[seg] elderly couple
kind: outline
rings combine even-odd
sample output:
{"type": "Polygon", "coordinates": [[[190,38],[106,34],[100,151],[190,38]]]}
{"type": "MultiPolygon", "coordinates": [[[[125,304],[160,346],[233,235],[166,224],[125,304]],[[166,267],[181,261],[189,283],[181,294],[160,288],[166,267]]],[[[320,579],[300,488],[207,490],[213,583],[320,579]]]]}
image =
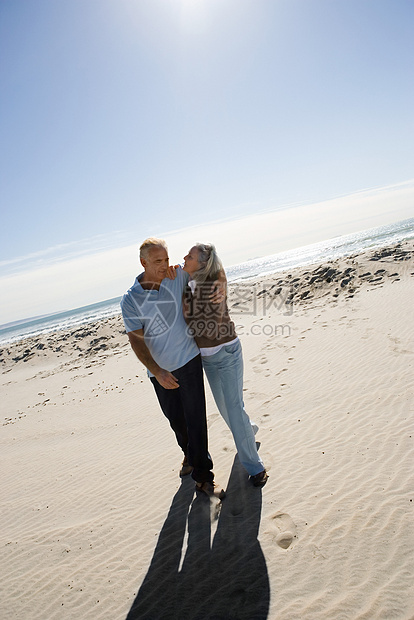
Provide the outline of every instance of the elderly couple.
{"type": "Polygon", "coordinates": [[[184,454],[180,476],[191,474],[196,483],[196,490],[211,495],[215,493],[213,465],[208,449],[206,410],[203,377],[203,367],[208,379],[217,407],[232,432],[241,463],[247,471],[254,486],[263,487],[269,477],[258,454],[254,435],[258,428],[250,420],[244,408],[243,397],[243,365],[241,345],[229,315],[225,295],[225,276],[222,264],[212,244],[196,244],[184,258],[184,267],[170,268],[166,243],[163,239],[149,238],[140,246],[140,260],[144,269],[121,300],[121,307],[125,326],[132,349],[140,360],[147,368],[162,410],[168,421],[184,454]]]}

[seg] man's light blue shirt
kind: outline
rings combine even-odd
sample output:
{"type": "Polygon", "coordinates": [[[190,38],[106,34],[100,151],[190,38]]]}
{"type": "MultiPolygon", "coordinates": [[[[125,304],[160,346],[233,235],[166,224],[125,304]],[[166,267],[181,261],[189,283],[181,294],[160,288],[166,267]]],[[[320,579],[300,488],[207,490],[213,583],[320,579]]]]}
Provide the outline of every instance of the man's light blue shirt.
{"type": "Polygon", "coordinates": [[[182,297],[184,288],[188,281],[188,274],[179,267],[176,272],[176,277],[173,281],[167,278],[162,280],[159,290],[151,290],[143,289],[139,281],[143,274],[137,277],[132,287],[126,292],[121,301],[121,307],[125,328],[127,332],[144,329],[144,340],[153,358],[160,367],[170,372],[183,366],[200,353],[193,337],[188,334],[182,310],[182,297]]]}

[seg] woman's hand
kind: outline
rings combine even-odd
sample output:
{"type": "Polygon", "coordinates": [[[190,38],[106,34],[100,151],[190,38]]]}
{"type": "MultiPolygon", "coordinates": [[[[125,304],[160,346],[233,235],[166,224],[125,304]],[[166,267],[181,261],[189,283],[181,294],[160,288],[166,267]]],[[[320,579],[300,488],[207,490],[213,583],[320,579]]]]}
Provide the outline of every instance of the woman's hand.
{"type": "Polygon", "coordinates": [[[176,277],[176,269],[181,265],[170,266],[172,265],[170,265],[167,270],[166,277],[172,280],[174,280],[176,277]]]}

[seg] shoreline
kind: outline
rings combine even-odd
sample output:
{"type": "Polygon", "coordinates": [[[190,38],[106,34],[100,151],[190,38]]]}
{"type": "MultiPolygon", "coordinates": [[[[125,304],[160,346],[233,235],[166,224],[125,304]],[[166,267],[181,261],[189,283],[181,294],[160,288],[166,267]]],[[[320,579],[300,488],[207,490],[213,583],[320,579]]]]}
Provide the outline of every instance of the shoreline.
{"type": "Polygon", "coordinates": [[[173,620],[226,617],[230,599],[236,620],[298,620],[330,620],[334,618],[395,618],[409,620],[414,616],[414,598],[411,581],[414,570],[413,492],[414,336],[412,310],[414,295],[414,242],[268,276],[229,287],[229,308],[243,346],[245,408],[259,428],[256,438],[270,479],[262,490],[253,488],[238,460],[231,434],[216,408],[207,381],[206,392],[209,444],[216,480],[228,495],[218,508],[197,499],[191,479],[179,479],[182,454],[159,407],[145,369],[136,358],[125,335],[121,317],[16,343],[2,354],[1,390],[3,415],[0,439],[2,458],[0,529],[2,596],[0,616],[12,620],[108,620],[124,620],[136,603],[144,617],[173,620]],[[263,607],[258,617],[258,594],[263,607]],[[200,582],[207,588],[200,597],[200,582]]]}
{"type": "MultiPolygon", "coordinates": [[[[330,239],[265,257],[226,267],[232,284],[242,283],[260,277],[276,275],[298,270],[306,266],[318,265],[324,262],[330,263],[347,258],[352,255],[357,255],[412,241],[412,237],[402,238],[394,235],[394,241],[381,238],[376,239],[376,243],[372,242],[372,237],[378,235],[385,227],[380,227],[360,231],[351,235],[344,235],[330,239]],[[368,247],[356,249],[352,249],[359,235],[372,243],[368,247]],[[259,271],[255,274],[235,276],[234,271],[240,271],[243,266],[250,271],[252,262],[257,264],[252,268],[259,271]],[[314,256],[311,261],[308,255],[309,249],[317,246],[319,256],[314,256]],[[290,265],[287,257],[291,254],[296,255],[294,266],[290,265]],[[301,257],[302,263],[298,264],[298,253],[301,257]],[[267,263],[270,259],[271,266],[270,271],[267,263]],[[324,257],[324,251],[328,254],[329,258],[324,257]],[[260,272],[265,266],[265,273],[260,272]],[[258,265],[264,261],[263,265],[258,265]]],[[[117,312],[113,310],[114,305],[118,306],[122,296],[119,296],[70,310],[59,311],[55,313],[21,319],[0,325],[0,331],[11,331],[14,335],[0,336],[0,349],[6,345],[25,339],[51,333],[73,329],[115,316],[117,312]],[[48,324],[57,317],[61,320],[69,319],[71,327],[62,327],[58,324],[41,327],[37,334],[34,327],[40,320],[40,326],[45,319],[48,324]],[[28,326],[32,326],[31,331],[24,335],[14,333],[19,326],[26,331],[28,326]],[[101,319],[96,319],[96,313],[102,313],[101,319]],[[85,313],[91,316],[80,316],[85,313]]],[[[403,226],[410,222],[414,221],[414,217],[394,223],[394,227],[403,226]]]]}
{"type": "MultiPolygon", "coordinates": [[[[380,286],[387,280],[398,281],[400,275],[398,271],[383,269],[394,262],[396,266],[412,259],[414,255],[414,241],[409,240],[391,245],[321,263],[298,267],[295,269],[262,276],[257,276],[229,284],[229,309],[235,311],[240,302],[236,301],[242,290],[244,298],[259,296],[265,293],[273,298],[274,305],[280,308],[287,305],[305,304],[331,294],[334,299],[342,297],[350,299],[358,292],[361,286],[380,286]],[[271,282],[270,289],[257,292],[255,288],[267,282],[271,282]],[[371,263],[385,264],[377,269],[371,263]]],[[[53,331],[45,334],[23,338],[17,341],[0,345],[0,368],[2,372],[8,372],[13,368],[13,363],[26,362],[37,357],[61,357],[69,351],[68,340],[75,338],[72,348],[77,357],[90,356],[96,353],[111,353],[113,349],[120,345],[119,335],[125,335],[121,313],[113,317],[101,319],[71,328],[53,331]],[[79,346],[85,339],[88,339],[88,347],[79,346]]]]}

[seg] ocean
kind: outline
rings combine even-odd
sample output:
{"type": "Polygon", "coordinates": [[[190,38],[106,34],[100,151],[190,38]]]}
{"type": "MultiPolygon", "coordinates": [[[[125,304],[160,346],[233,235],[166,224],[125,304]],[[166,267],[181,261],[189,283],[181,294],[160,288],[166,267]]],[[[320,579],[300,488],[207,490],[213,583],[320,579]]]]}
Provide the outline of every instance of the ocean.
{"type": "MultiPolygon", "coordinates": [[[[227,277],[229,282],[233,282],[274,273],[312,264],[317,264],[370,249],[387,246],[401,241],[414,238],[414,217],[388,225],[370,229],[347,235],[337,237],[291,250],[252,260],[226,268],[227,277]]],[[[17,324],[0,326],[0,345],[17,341],[25,338],[75,327],[94,322],[98,320],[115,316],[121,312],[119,304],[121,297],[111,299],[68,311],[21,321],[17,324]]]]}

